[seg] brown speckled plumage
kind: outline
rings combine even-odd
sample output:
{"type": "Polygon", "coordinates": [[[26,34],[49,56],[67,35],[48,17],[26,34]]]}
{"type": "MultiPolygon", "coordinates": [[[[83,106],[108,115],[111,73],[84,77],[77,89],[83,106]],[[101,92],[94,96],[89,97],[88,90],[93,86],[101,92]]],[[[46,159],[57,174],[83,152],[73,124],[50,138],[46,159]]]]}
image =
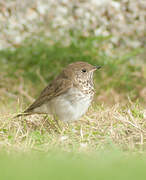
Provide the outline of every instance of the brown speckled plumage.
{"type": "Polygon", "coordinates": [[[93,72],[98,68],[89,64],[85,62],[76,62],[71,64],[70,64],[63,70],[59,76],[58,76],[42,91],[40,95],[33,104],[28,107],[24,112],[24,114],[45,113],[49,113],[59,116],[57,117],[63,121],[73,121],[79,119],[87,110],[93,98],[94,94],[93,76],[93,72]]]}

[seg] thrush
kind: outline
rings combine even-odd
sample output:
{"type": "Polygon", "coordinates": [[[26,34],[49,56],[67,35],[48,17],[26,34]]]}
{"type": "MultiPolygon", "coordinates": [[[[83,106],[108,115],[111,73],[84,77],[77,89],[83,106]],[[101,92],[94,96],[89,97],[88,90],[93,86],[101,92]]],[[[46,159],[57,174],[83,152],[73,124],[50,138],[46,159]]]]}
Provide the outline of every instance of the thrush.
{"type": "Polygon", "coordinates": [[[17,117],[22,116],[20,115],[42,114],[53,114],[56,118],[56,116],[62,121],[66,122],[70,122],[78,120],[81,116],[85,114],[89,107],[93,99],[94,93],[93,74],[96,70],[100,68],[100,66],[94,66],[85,62],[75,62],[73,63],[68,65],[45,89],[41,92],[40,96],[36,99],[34,103],[29,106],[24,112],[24,113],[18,115],[17,117]]]}

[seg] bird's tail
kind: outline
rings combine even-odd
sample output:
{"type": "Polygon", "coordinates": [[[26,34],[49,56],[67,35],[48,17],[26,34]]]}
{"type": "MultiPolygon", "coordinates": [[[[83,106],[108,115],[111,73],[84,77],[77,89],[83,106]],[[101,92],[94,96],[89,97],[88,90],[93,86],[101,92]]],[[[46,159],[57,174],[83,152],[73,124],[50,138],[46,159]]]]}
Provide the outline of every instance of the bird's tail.
{"type": "Polygon", "coordinates": [[[23,116],[31,115],[31,113],[27,113],[23,112],[25,113],[21,113],[13,117],[16,118],[23,116]]]}

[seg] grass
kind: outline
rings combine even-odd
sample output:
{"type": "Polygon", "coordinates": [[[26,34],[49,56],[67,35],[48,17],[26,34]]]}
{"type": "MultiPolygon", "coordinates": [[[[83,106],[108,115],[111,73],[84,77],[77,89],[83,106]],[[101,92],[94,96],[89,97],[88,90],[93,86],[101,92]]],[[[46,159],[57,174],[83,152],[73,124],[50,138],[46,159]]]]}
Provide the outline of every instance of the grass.
{"type": "Polygon", "coordinates": [[[141,179],[145,176],[144,165],[145,167],[146,139],[146,112],[145,108],[146,102],[146,90],[145,86],[146,82],[146,66],[145,61],[139,60],[138,57],[144,51],[141,49],[136,49],[120,54],[115,50],[113,50],[113,55],[107,55],[105,45],[108,40],[101,37],[94,37],[86,38],[81,36],[77,38],[73,38],[70,45],[64,47],[60,42],[52,43],[51,40],[37,41],[31,41],[26,40],[21,46],[14,49],[7,49],[0,52],[0,126],[0,148],[2,153],[0,164],[3,173],[0,173],[0,179],[7,179],[9,175],[15,179],[40,179],[57,178],[65,177],[61,179],[97,179],[96,176],[100,179],[141,179]],[[95,74],[95,81],[96,95],[93,103],[86,115],[82,117],[80,121],[73,123],[68,126],[60,122],[61,130],[57,128],[50,116],[30,116],[17,119],[13,117],[18,113],[23,111],[39,94],[42,89],[61,71],[63,67],[72,62],[80,60],[86,61],[92,64],[102,65],[104,67],[95,74]],[[19,168],[19,164],[23,165],[19,172],[15,170],[19,168]],[[5,173],[6,166],[9,173],[5,173]],[[24,154],[19,157],[15,154],[24,154]],[[12,157],[6,156],[7,152],[12,157]]]}
{"type": "Polygon", "coordinates": [[[68,126],[60,122],[62,129],[63,130],[59,130],[56,126],[56,124],[52,121],[50,117],[38,116],[31,116],[24,118],[17,119],[13,118],[14,114],[2,115],[0,118],[1,145],[1,149],[2,149],[10,153],[13,148],[16,152],[29,152],[33,150],[44,152],[49,151],[50,148],[58,148],[64,151],[82,152],[98,152],[98,150],[114,149],[115,148],[119,149],[124,152],[137,152],[144,153],[146,149],[146,143],[145,145],[146,135],[146,124],[144,116],[144,110],[137,105],[133,104],[126,107],[116,104],[115,106],[109,107],[102,107],[96,104],[95,107],[90,108],[89,112],[80,120],[80,122],[73,123],[68,126]]]}
{"type": "Polygon", "coordinates": [[[44,155],[26,155],[14,157],[15,156],[7,156],[2,154],[0,158],[1,159],[0,164],[1,171],[0,178],[5,180],[10,178],[15,180],[20,179],[24,180],[25,179],[30,180],[34,179],[38,180],[39,179],[68,180],[68,179],[72,180],[76,179],[85,180],[93,179],[94,180],[98,179],[107,180],[115,180],[113,179],[124,180],[122,179],[128,180],[130,179],[135,180],[139,179],[144,180],[146,176],[145,168],[146,162],[145,157],[137,157],[139,156],[131,157],[124,157],[121,153],[117,152],[105,153],[99,153],[91,157],[80,154],[76,155],[68,153],[69,154],[59,153],[61,152],[54,153],[54,149],[51,153],[44,155]]]}

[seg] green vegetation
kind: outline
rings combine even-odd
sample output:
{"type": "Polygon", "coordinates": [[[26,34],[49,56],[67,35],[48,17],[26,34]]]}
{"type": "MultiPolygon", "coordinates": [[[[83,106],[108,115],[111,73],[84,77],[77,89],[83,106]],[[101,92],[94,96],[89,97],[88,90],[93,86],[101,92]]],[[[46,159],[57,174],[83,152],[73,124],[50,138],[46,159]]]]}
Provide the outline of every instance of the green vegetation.
{"type": "MultiPolygon", "coordinates": [[[[40,74],[42,78],[43,77],[45,82],[48,82],[61,71],[63,67],[72,62],[77,61],[86,61],[92,64],[99,64],[103,66],[102,70],[95,75],[97,94],[113,89],[118,93],[123,93],[121,94],[128,95],[133,100],[140,98],[139,93],[145,85],[146,81],[144,75],[144,70],[142,65],[135,62],[135,57],[140,54],[143,50],[139,49],[135,49],[128,52],[123,55],[119,54],[112,56],[107,56],[105,45],[108,40],[101,37],[92,37],[88,38],[80,37],[77,39],[74,38],[69,46],[64,46],[58,42],[52,45],[48,43],[51,41],[47,40],[42,42],[40,41],[27,41],[21,46],[14,50],[5,50],[0,52],[0,64],[3,71],[7,71],[6,76],[14,77],[16,79],[23,77],[26,82],[29,81],[38,86],[40,83],[40,74]]],[[[42,83],[40,88],[42,90],[42,83]]],[[[35,94],[30,94],[33,96],[35,94]]]]}
{"type": "Polygon", "coordinates": [[[72,39],[70,45],[66,46],[62,43],[54,42],[47,40],[40,41],[36,40],[26,40],[21,46],[14,49],[7,49],[0,52],[0,148],[3,153],[0,157],[0,168],[2,173],[0,173],[0,179],[31,179],[97,179],[133,179],[142,179],[145,175],[146,129],[146,113],[145,109],[146,99],[145,90],[146,78],[146,65],[145,61],[138,58],[144,50],[140,49],[129,50],[122,53],[115,49],[111,50],[113,55],[108,55],[106,45],[108,38],[98,37],[92,37],[88,38],[82,37],[72,39]],[[95,100],[87,113],[80,121],[67,125],[60,122],[61,128],[60,130],[50,116],[34,116],[22,117],[18,119],[13,118],[17,113],[23,111],[27,105],[31,103],[39,94],[42,89],[68,64],[75,61],[86,61],[92,64],[102,65],[104,67],[95,74],[95,79],[96,93],[95,100]],[[26,154],[23,158],[21,156],[16,158],[16,151],[19,154],[26,154]],[[10,153],[11,158],[4,153],[10,153]],[[136,156],[129,156],[136,153],[136,156]]]}
{"type": "Polygon", "coordinates": [[[145,157],[124,157],[121,153],[117,152],[105,153],[101,153],[94,155],[94,159],[93,157],[86,156],[82,154],[75,155],[70,153],[66,154],[50,152],[49,154],[43,155],[39,155],[23,156],[13,157],[5,156],[5,159],[1,154],[0,159],[1,159],[0,164],[1,173],[0,174],[0,179],[7,180],[5,179],[26,180],[33,180],[33,179],[37,180],[41,179],[46,180],[50,179],[57,180],[68,180],[68,179],[72,180],[76,179],[83,180],[98,180],[96,179],[109,180],[135,180],[139,179],[141,180],[145,180],[146,175],[145,168],[146,162],[145,157]]]}

